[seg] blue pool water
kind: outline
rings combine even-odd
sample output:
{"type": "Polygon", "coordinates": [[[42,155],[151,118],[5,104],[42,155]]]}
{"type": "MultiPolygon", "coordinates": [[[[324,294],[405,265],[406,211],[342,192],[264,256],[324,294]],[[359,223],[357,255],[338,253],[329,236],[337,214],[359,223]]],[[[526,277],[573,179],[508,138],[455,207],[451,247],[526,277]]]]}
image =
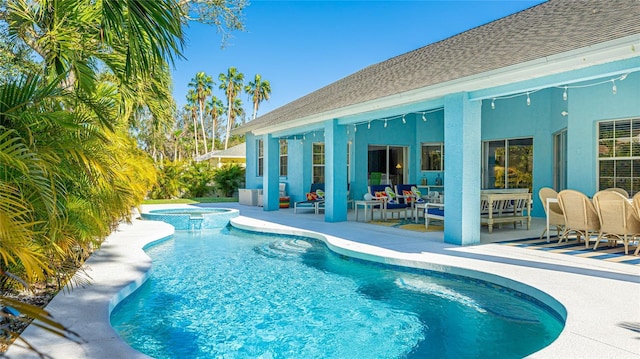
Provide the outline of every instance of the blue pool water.
{"type": "Polygon", "coordinates": [[[156,358],[521,358],[550,344],[560,333],[564,324],[549,309],[521,294],[484,282],[436,273],[388,267],[342,257],[329,251],[323,243],[305,238],[253,234],[237,230],[222,229],[197,231],[177,231],[173,238],[146,250],[153,260],[153,268],[146,283],[114,309],[111,318],[112,325],[126,342],[139,351],[156,358]]]}

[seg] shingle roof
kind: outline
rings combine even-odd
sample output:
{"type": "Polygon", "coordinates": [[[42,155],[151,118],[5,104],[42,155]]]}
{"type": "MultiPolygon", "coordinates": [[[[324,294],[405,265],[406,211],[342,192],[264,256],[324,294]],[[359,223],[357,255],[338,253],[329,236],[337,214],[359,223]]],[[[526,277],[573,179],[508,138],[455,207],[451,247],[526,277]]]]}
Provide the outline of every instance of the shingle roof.
{"type": "Polygon", "coordinates": [[[284,123],[308,116],[458,79],[597,44],[640,33],[640,0],[551,0],[541,4],[443,40],[370,66],[268,113],[248,123],[245,128],[265,127],[284,123]]]}

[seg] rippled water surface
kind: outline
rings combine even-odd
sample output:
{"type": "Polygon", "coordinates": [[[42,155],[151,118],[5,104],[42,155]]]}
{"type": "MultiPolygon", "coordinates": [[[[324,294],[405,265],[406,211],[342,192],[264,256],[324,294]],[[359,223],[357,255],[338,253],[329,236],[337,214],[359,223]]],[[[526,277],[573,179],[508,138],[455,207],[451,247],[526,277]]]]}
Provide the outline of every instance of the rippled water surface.
{"type": "Polygon", "coordinates": [[[198,232],[177,231],[172,239],[151,247],[147,252],[154,259],[150,279],[132,295],[119,304],[112,313],[112,325],[132,347],[156,358],[519,358],[536,351],[551,343],[562,331],[562,323],[546,310],[512,292],[481,282],[437,274],[430,276],[347,259],[332,253],[320,242],[309,239],[280,236],[262,236],[234,230],[223,229],[198,232]]]}

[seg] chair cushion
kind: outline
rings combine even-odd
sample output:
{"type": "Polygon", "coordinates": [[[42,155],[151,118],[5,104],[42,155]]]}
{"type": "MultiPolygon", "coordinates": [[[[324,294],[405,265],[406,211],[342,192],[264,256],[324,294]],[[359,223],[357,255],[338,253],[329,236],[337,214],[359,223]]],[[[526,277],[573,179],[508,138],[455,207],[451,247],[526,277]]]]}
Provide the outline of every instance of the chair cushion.
{"type": "Polygon", "coordinates": [[[427,213],[431,215],[444,216],[444,209],[438,208],[428,208],[427,211],[427,213]]]}
{"type": "Polygon", "coordinates": [[[307,200],[311,201],[319,199],[318,198],[318,196],[316,192],[309,192],[305,194],[307,195],[306,196],[307,200]]]}

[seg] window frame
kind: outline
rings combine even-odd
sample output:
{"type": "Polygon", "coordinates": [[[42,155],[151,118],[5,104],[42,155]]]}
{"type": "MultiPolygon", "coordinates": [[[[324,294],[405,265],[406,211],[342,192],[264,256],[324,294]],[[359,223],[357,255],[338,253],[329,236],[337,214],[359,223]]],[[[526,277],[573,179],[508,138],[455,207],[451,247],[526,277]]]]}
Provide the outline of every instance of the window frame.
{"type": "Polygon", "coordinates": [[[264,174],[264,144],[262,139],[258,139],[256,144],[257,160],[257,177],[262,177],[264,174]]]}
{"type": "Polygon", "coordinates": [[[279,176],[284,177],[288,176],[288,140],[284,139],[280,139],[279,142],[279,176]]]}
{"type": "Polygon", "coordinates": [[[325,175],[325,165],[326,161],[325,154],[325,142],[313,142],[311,146],[311,157],[312,155],[311,164],[312,168],[311,169],[312,183],[325,183],[326,178],[325,175]],[[316,168],[321,169],[322,175],[317,177],[316,173],[316,168]],[[317,158],[321,159],[321,163],[315,163],[316,156],[320,156],[317,158]],[[320,148],[320,152],[316,152],[316,148],[320,148]]]}
{"type": "MultiPolygon", "coordinates": [[[[617,187],[625,189],[631,196],[640,191],[640,117],[629,117],[631,118],[613,119],[602,120],[597,122],[597,129],[595,149],[596,149],[596,185],[598,190],[600,190],[612,187],[617,187]],[[628,136],[617,136],[617,127],[625,123],[625,121],[628,125],[628,136]],[[610,167],[613,172],[611,176],[602,176],[603,165],[608,162],[614,163],[610,167]],[[602,137],[603,125],[611,124],[612,128],[612,137],[602,137]],[[618,172],[624,170],[623,162],[629,162],[629,176],[618,175],[618,172]],[[616,152],[621,151],[626,142],[628,145],[627,154],[620,155],[616,152]],[[614,153],[610,156],[603,156],[605,149],[610,149],[614,153]],[[608,178],[608,181],[603,181],[604,178],[608,178]],[[611,143],[607,148],[607,142],[611,143]]],[[[626,131],[622,125],[620,132],[626,131]]]]}
{"type": "MultiPolygon", "coordinates": [[[[444,142],[422,142],[421,145],[421,152],[420,157],[421,161],[421,165],[420,167],[422,172],[444,172],[444,142]],[[425,166],[430,164],[430,161],[425,161],[425,147],[439,147],[440,154],[439,169],[435,168],[428,168],[425,166]]],[[[431,151],[427,152],[428,153],[431,151]]]]}

